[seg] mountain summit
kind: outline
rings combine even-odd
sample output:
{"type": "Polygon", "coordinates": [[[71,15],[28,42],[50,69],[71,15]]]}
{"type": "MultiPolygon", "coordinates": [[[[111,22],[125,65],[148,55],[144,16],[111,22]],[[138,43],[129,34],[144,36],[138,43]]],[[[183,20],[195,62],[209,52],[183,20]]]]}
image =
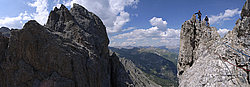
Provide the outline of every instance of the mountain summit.
{"type": "Polygon", "coordinates": [[[85,8],[77,4],[74,4],[70,11],[63,5],[59,8],[55,7],[53,11],[51,11],[45,26],[41,25],[34,20],[29,21],[24,25],[23,29],[17,30],[11,30],[10,38],[0,34],[0,87],[126,87],[130,86],[134,87],[151,86],[159,86],[146,78],[144,74],[139,70],[130,62],[127,63],[127,60],[121,60],[121,63],[118,58],[114,53],[110,53],[108,47],[109,41],[107,36],[106,29],[99,17],[85,9],[85,8]],[[132,66],[123,66],[127,64],[132,66]]]}
{"type": "Polygon", "coordinates": [[[189,86],[192,87],[208,86],[217,87],[226,87],[224,86],[233,87],[249,87],[250,81],[250,72],[249,74],[250,68],[249,60],[250,48],[250,15],[249,17],[250,11],[249,4],[250,4],[249,0],[247,0],[243,8],[241,15],[243,19],[238,19],[235,26],[233,30],[229,32],[221,39],[215,27],[206,26],[204,20],[200,23],[197,21],[195,15],[189,20],[185,22],[182,26],[180,38],[180,47],[178,63],[178,69],[179,87],[185,87],[189,86]]]}

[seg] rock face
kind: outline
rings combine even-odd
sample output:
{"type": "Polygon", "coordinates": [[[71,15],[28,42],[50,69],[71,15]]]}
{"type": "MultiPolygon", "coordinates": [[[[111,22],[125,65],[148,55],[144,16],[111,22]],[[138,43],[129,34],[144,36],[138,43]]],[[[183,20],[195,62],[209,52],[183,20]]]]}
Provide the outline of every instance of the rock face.
{"type": "Polygon", "coordinates": [[[196,17],[194,14],[190,21],[189,20],[183,23],[182,28],[180,35],[180,48],[178,60],[178,75],[182,75],[185,70],[186,72],[186,69],[190,68],[198,58],[199,57],[195,54],[200,54],[196,52],[199,50],[199,46],[204,43],[210,45],[209,43],[213,43],[214,42],[220,38],[219,34],[217,33],[217,29],[213,27],[209,27],[205,26],[205,22],[203,20],[200,24],[196,19],[196,17]]]}
{"type": "MultiPolygon", "coordinates": [[[[47,22],[45,26],[40,25],[36,21],[32,20],[28,22],[24,25],[23,29],[19,30],[12,30],[9,38],[0,34],[0,76],[0,87],[122,87],[133,86],[140,87],[144,86],[143,82],[148,80],[135,81],[138,79],[131,78],[122,64],[119,60],[116,55],[110,55],[108,48],[109,41],[107,36],[106,29],[101,20],[94,14],[88,11],[83,7],[77,4],[74,4],[70,11],[66,7],[62,5],[59,9],[55,8],[50,14],[47,22]]],[[[145,82],[146,85],[155,83],[145,82]]]]}
{"type": "Polygon", "coordinates": [[[3,35],[3,36],[10,37],[10,29],[6,27],[1,27],[0,29],[0,33],[4,34],[3,35]]]}
{"type": "MultiPolygon", "coordinates": [[[[178,64],[178,69],[179,87],[185,87],[189,86],[192,87],[203,86],[222,87],[226,86],[231,87],[249,87],[250,81],[250,72],[249,74],[250,66],[249,62],[250,46],[250,17],[246,15],[242,17],[243,19],[237,21],[234,29],[224,36],[224,38],[220,38],[216,28],[208,26],[205,26],[205,22],[198,23],[194,16],[183,24],[180,37],[180,48],[178,64]]],[[[248,4],[248,0],[247,0],[246,4],[248,4]]],[[[245,6],[242,8],[246,8],[246,5],[245,6]]]]}
{"type": "Polygon", "coordinates": [[[1,62],[5,56],[6,55],[6,51],[8,46],[8,40],[10,39],[2,35],[2,33],[0,33],[0,64],[1,62]]]}
{"type": "Polygon", "coordinates": [[[249,11],[250,7],[250,3],[249,0],[247,0],[244,5],[241,12],[241,16],[242,18],[245,17],[250,17],[250,9],[249,11]]]}

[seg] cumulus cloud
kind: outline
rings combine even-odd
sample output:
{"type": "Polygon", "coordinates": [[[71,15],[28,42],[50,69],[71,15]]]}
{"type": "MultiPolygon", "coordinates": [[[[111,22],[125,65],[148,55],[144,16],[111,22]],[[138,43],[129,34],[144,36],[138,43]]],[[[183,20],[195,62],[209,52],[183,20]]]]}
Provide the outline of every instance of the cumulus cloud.
{"type": "Polygon", "coordinates": [[[48,18],[49,13],[48,10],[48,6],[47,2],[49,1],[45,0],[36,0],[36,1],[32,3],[28,3],[29,6],[36,8],[36,12],[34,13],[32,13],[32,15],[33,19],[34,19],[40,23],[41,24],[45,24],[48,18]]]}
{"type": "Polygon", "coordinates": [[[129,20],[129,13],[125,12],[120,12],[120,15],[116,17],[116,19],[114,23],[114,27],[110,29],[108,29],[108,32],[118,32],[121,28],[122,30],[122,26],[128,22],[129,22],[130,18],[129,20]]]}
{"type": "Polygon", "coordinates": [[[235,9],[228,9],[224,11],[226,12],[222,13],[221,13],[217,15],[212,15],[210,18],[210,22],[211,24],[218,23],[221,21],[232,20],[230,19],[236,15],[239,15],[241,11],[237,8],[235,9]]]}
{"type": "Polygon", "coordinates": [[[22,27],[26,21],[31,20],[36,20],[41,24],[45,24],[47,20],[47,18],[49,14],[49,12],[47,10],[48,5],[47,2],[49,1],[45,0],[37,0],[32,3],[29,3],[26,5],[36,8],[36,12],[34,13],[29,13],[26,11],[19,14],[18,16],[14,17],[6,17],[0,18],[0,26],[5,26],[11,28],[20,28],[18,29],[22,28],[22,27]]]}
{"type": "Polygon", "coordinates": [[[63,1],[63,4],[66,6],[70,6],[71,4],[71,0],[66,0],[68,1],[63,1]]]}
{"type": "Polygon", "coordinates": [[[23,21],[26,20],[30,20],[31,18],[28,14],[26,10],[24,13],[20,13],[17,17],[6,17],[0,18],[0,26],[5,26],[11,28],[21,28],[23,25],[23,21]]]}
{"type": "Polygon", "coordinates": [[[66,6],[70,3],[72,7],[73,3],[77,3],[83,6],[89,10],[90,11],[94,13],[101,18],[107,28],[108,33],[112,33],[116,32],[121,31],[122,27],[128,22],[130,21],[130,14],[124,10],[126,6],[136,7],[136,4],[140,1],[138,0],[74,0],[70,1],[65,1],[63,2],[67,5],[66,6]]]}
{"type": "Polygon", "coordinates": [[[111,42],[110,45],[113,46],[133,46],[137,43],[135,42],[130,42],[127,41],[123,42],[111,42]]]}
{"type": "Polygon", "coordinates": [[[164,22],[162,18],[152,17],[154,18],[150,19],[150,22],[152,26],[155,26],[161,29],[166,29],[167,22],[165,20],[164,22]]]}
{"type": "Polygon", "coordinates": [[[128,46],[132,44],[127,45],[129,44],[120,45],[124,42],[136,42],[131,45],[138,46],[160,46],[165,45],[178,46],[180,34],[180,30],[178,29],[179,30],[174,29],[170,29],[166,27],[167,23],[166,21],[165,21],[161,18],[154,17],[148,21],[151,23],[152,27],[147,29],[133,29],[133,31],[121,34],[114,36],[111,37],[111,42],[110,46],[124,46],[124,45],[128,46]]]}
{"type": "MultiPolygon", "coordinates": [[[[27,5],[36,9],[34,13],[27,13],[27,15],[23,18],[19,15],[16,17],[10,17],[0,18],[1,22],[0,24],[3,26],[4,25],[8,27],[16,27],[21,28],[23,24],[24,20],[33,19],[38,21],[42,25],[46,23],[49,13],[48,9],[49,6],[60,7],[60,5],[58,4],[62,3],[66,6],[73,6],[73,3],[77,3],[83,6],[89,10],[90,11],[94,13],[101,18],[107,28],[108,33],[114,33],[122,30],[123,26],[128,22],[130,21],[130,14],[124,10],[126,8],[124,7],[129,7],[136,8],[136,6],[139,1],[140,0],[56,0],[52,1],[53,3],[48,4],[48,0],[33,0],[32,2],[28,2],[27,5]]],[[[53,9],[51,8],[49,8],[49,9],[53,9]]],[[[25,12],[21,13],[24,14],[24,13],[25,12]]]]}
{"type": "Polygon", "coordinates": [[[171,38],[179,38],[180,36],[180,30],[172,29],[168,29],[168,30],[163,32],[160,34],[162,37],[171,38]]]}
{"type": "Polygon", "coordinates": [[[123,32],[135,29],[135,27],[128,27],[127,29],[123,29],[122,32],[123,32]]]}
{"type": "Polygon", "coordinates": [[[227,31],[231,31],[228,29],[219,29],[217,32],[219,33],[221,37],[225,37],[223,36],[229,32],[227,31]]]}
{"type": "Polygon", "coordinates": [[[151,27],[153,28],[145,29],[137,29],[131,32],[120,34],[112,37],[115,39],[124,39],[125,38],[129,41],[134,41],[141,40],[152,37],[156,36],[160,36],[159,35],[160,32],[159,32],[157,27],[151,27]]]}

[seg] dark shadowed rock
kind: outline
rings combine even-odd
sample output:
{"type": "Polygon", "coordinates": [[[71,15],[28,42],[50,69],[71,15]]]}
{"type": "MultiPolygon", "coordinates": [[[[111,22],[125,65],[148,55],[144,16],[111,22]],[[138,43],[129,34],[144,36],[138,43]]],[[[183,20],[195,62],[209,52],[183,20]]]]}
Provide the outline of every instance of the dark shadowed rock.
{"type": "Polygon", "coordinates": [[[0,64],[1,62],[4,58],[6,54],[6,52],[8,45],[8,40],[10,39],[2,35],[1,31],[0,34],[0,64]]]}
{"type": "Polygon", "coordinates": [[[246,1],[241,11],[241,17],[243,20],[243,17],[250,17],[250,4],[249,0],[246,0],[246,1]]]}
{"type": "Polygon", "coordinates": [[[102,22],[98,17],[81,6],[76,4],[74,4],[70,11],[63,5],[59,9],[55,8],[50,14],[47,22],[45,26],[41,25],[34,20],[28,21],[21,30],[12,30],[11,33],[10,38],[7,38],[0,35],[0,61],[0,87],[127,87],[132,84],[133,86],[142,87],[143,80],[139,85],[131,78],[124,67],[119,60],[116,55],[109,55],[108,45],[109,41],[107,36],[106,29],[102,22]]]}
{"type": "Polygon", "coordinates": [[[0,30],[0,34],[1,32],[4,36],[9,37],[10,37],[10,29],[6,27],[1,27],[0,30]]]}

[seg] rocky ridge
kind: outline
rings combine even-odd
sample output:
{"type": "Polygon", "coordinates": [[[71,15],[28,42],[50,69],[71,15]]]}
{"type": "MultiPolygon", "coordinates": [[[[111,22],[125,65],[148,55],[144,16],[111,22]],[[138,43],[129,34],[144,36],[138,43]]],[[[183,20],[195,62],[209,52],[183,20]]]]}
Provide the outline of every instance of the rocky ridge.
{"type": "Polygon", "coordinates": [[[179,86],[182,87],[190,86],[191,87],[209,86],[216,87],[223,87],[227,86],[232,87],[249,87],[250,81],[250,74],[248,70],[250,70],[249,58],[250,50],[249,51],[250,45],[250,17],[246,14],[250,14],[248,6],[249,0],[245,4],[241,13],[243,19],[239,19],[236,23],[236,25],[233,30],[229,32],[221,39],[219,35],[216,28],[208,26],[205,26],[205,20],[200,23],[197,21],[195,15],[189,20],[183,23],[180,38],[180,48],[178,62],[178,70],[179,86]]]}
{"type": "Polygon", "coordinates": [[[114,53],[110,54],[108,47],[109,41],[107,36],[106,29],[101,20],[94,14],[88,11],[83,7],[77,4],[74,4],[70,11],[63,5],[59,8],[55,7],[53,11],[51,11],[45,26],[41,25],[34,20],[27,22],[21,30],[11,30],[10,38],[0,34],[0,76],[0,86],[3,87],[75,87],[129,87],[158,86],[158,85],[150,81],[141,74],[130,72],[135,69],[134,67],[124,68],[123,64],[114,53]]]}

